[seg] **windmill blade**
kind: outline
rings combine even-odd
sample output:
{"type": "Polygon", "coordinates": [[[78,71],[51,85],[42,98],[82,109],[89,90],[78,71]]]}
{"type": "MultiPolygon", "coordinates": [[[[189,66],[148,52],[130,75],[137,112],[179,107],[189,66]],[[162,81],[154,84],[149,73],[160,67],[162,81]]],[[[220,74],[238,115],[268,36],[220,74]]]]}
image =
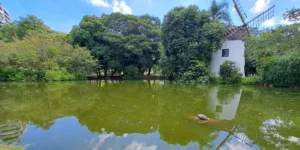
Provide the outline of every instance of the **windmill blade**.
{"type": "MultiPolygon", "coordinates": [[[[247,19],[247,16],[242,7],[240,2],[238,1],[240,0],[233,0],[234,6],[244,26],[246,24],[245,19],[246,17],[247,19]]],[[[248,28],[246,28],[246,30],[248,33],[249,35],[250,33],[250,32],[248,28]]]]}
{"type": "Polygon", "coordinates": [[[246,23],[247,25],[247,27],[252,28],[256,28],[263,23],[268,20],[272,18],[273,16],[274,18],[274,9],[275,5],[274,5],[268,9],[248,22],[246,23]]]}
{"type": "Polygon", "coordinates": [[[227,30],[226,34],[225,35],[225,39],[227,39],[239,31],[243,29],[247,29],[246,30],[250,35],[249,28],[256,28],[263,23],[268,20],[272,18],[273,16],[274,18],[274,11],[275,5],[274,5],[268,9],[257,16],[243,25],[239,27],[232,29],[227,30]]]}
{"type": "Polygon", "coordinates": [[[239,1],[240,0],[233,0],[234,6],[243,24],[246,24],[245,19],[246,17],[247,19],[247,16],[242,7],[239,1]]]}

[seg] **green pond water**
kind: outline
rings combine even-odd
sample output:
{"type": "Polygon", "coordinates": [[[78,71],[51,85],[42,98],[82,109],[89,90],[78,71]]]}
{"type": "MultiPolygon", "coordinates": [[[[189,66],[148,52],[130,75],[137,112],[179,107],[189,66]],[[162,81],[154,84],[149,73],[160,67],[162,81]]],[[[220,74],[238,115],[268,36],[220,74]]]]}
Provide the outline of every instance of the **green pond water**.
{"type": "Polygon", "coordinates": [[[19,145],[29,150],[120,150],[154,150],[183,149],[187,150],[200,149],[234,149],[238,150],[253,149],[300,149],[300,90],[292,89],[269,88],[242,86],[195,86],[178,84],[164,81],[80,81],[82,82],[28,83],[0,83],[0,144],[19,145]],[[189,117],[200,113],[219,121],[204,123],[199,123],[189,119],[189,117]]]}

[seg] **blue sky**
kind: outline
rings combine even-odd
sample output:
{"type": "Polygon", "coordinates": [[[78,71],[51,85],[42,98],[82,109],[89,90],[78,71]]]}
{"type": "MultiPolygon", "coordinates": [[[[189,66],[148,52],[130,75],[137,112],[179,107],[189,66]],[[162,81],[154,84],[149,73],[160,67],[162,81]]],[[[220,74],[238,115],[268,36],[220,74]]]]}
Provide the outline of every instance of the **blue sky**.
{"type": "MultiPolygon", "coordinates": [[[[83,15],[95,15],[99,16],[103,13],[119,12],[124,13],[138,15],[146,14],[147,13],[151,15],[157,16],[162,19],[165,14],[175,6],[187,6],[193,4],[197,5],[201,9],[208,9],[211,3],[211,0],[0,0],[0,3],[6,7],[12,16],[13,20],[17,20],[21,16],[25,16],[28,14],[32,14],[43,20],[45,24],[49,26],[51,29],[67,33],[71,31],[73,25],[78,25],[83,15]]],[[[276,5],[275,10],[275,17],[263,24],[262,27],[272,27],[281,24],[288,24],[288,22],[282,21],[281,17],[283,13],[292,8],[300,8],[300,0],[240,0],[243,8],[248,16],[247,21],[254,17],[262,11],[273,5],[276,5]]],[[[232,0],[227,0],[230,5],[229,11],[235,25],[241,25],[240,21],[237,14],[234,10],[232,0]]]]}

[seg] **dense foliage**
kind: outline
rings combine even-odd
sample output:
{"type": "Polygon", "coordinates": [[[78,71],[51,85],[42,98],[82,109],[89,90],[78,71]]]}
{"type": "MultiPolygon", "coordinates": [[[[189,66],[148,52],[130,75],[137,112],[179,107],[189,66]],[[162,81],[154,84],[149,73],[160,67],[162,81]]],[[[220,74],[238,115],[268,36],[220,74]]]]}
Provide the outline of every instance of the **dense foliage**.
{"type": "Polygon", "coordinates": [[[211,14],[206,11],[200,11],[197,6],[190,6],[186,8],[182,7],[177,7],[173,9],[164,17],[164,21],[162,27],[162,40],[164,47],[164,56],[161,61],[161,67],[164,75],[171,79],[189,81],[199,81],[202,83],[208,81],[208,68],[213,52],[220,48],[222,43],[223,37],[225,30],[224,25],[217,20],[211,18],[211,14]]]}
{"type": "MultiPolygon", "coordinates": [[[[280,86],[300,86],[299,75],[299,61],[300,51],[299,47],[300,43],[300,31],[299,33],[300,24],[293,24],[295,25],[284,26],[280,26],[273,30],[262,33],[260,36],[247,37],[245,42],[246,44],[246,56],[247,64],[253,68],[255,67],[257,74],[261,77],[263,82],[280,86]]],[[[246,71],[251,69],[246,69],[246,71]]]]}
{"type": "Polygon", "coordinates": [[[43,23],[44,22],[36,17],[37,16],[31,15],[27,15],[27,17],[20,17],[20,20],[15,22],[12,24],[7,24],[1,27],[0,30],[0,40],[6,42],[11,42],[15,40],[16,39],[23,39],[23,37],[27,35],[27,33],[31,32],[38,33],[44,33],[44,34],[53,32],[55,32],[51,30],[43,23]]]}
{"type": "Polygon", "coordinates": [[[277,85],[280,86],[300,86],[300,56],[299,54],[297,55],[290,55],[272,59],[264,65],[262,77],[263,77],[264,82],[277,85]]]}
{"type": "Polygon", "coordinates": [[[242,78],[242,73],[241,75],[240,70],[236,63],[231,61],[226,61],[220,66],[220,70],[219,73],[221,78],[224,83],[237,83],[241,82],[242,78]]]}
{"type": "Polygon", "coordinates": [[[22,18],[17,24],[9,24],[0,28],[0,34],[6,35],[9,31],[11,36],[5,36],[0,41],[0,80],[5,81],[14,81],[25,80],[29,81],[42,80],[72,80],[85,77],[91,73],[97,64],[97,61],[93,59],[89,51],[86,49],[78,47],[74,47],[67,43],[67,35],[49,30],[41,21],[32,16],[28,16],[27,18],[22,18]],[[13,28],[18,29],[11,32],[6,28],[13,28]]]}
{"type": "Polygon", "coordinates": [[[102,17],[90,16],[84,16],[79,26],[75,26],[70,34],[70,40],[72,44],[86,47],[91,50],[93,55],[98,58],[99,61],[102,67],[98,69],[104,70],[105,77],[109,69],[113,74],[117,73],[121,74],[123,72],[125,76],[128,71],[124,71],[126,67],[132,68],[136,67],[136,73],[141,75],[130,77],[129,78],[141,77],[147,68],[150,72],[154,64],[157,64],[160,58],[160,54],[159,50],[163,48],[160,43],[160,22],[159,18],[154,17],[147,15],[139,16],[127,15],[119,13],[113,13],[109,15],[103,15],[102,17]]]}

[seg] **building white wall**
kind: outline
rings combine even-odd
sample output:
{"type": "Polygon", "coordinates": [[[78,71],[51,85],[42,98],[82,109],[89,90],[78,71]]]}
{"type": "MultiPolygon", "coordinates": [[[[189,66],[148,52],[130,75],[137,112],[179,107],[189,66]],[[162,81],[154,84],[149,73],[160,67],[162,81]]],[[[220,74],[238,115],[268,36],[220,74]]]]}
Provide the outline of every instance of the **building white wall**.
{"type": "Polygon", "coordinates": [[[13,22],[12,21],[11,15],[9,13],[5,7],[1,4],[0,5],[0,24],[9,23],[13,22]]]}
{"type": "Polygon", "coordinates": [[[244,54],[245,48],[244,42],[241,40],[226,40],[223,45],[222,48],[213,54],[211,64],[211,71],[214,75],[219,76],[219,70],[221,65],[227,60],[231,61],[236,62],[239,67],[241,72],[244,76],[245,72],[244,73],[245,68],[245,58],[244,54]],[[222,49],[229,49],[229,57],[222,57],[222,49]]]}

